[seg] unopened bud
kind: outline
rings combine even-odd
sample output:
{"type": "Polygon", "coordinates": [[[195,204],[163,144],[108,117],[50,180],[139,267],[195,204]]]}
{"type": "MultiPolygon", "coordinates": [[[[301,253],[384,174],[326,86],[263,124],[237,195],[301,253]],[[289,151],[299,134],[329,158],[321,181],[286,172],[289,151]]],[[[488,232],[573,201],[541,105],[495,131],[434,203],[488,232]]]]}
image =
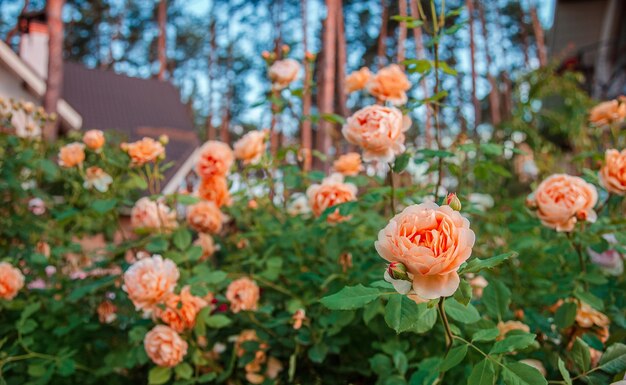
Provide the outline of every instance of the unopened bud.
{"type": "Polygon", "coordinates": [[[312,62],[313,61],[315,60],[316,55],[308,51],[306,52],[305,53],[305,59],[312,62]]]}
{"type": "Polygon", "coordinates": [[[393,262],[391,263],[390,263],[387,270],[390,277],[397,280],[404,280],[409,281],[410,279],[407,273],[407,270],[405,265],[401,263],[397,262],[393,262]]]}
{"type": "Polygon", "coordinates": [[[285,54],[289,53],[290,49],[291,48],[287,45],[283,45],[281,48],[284,55],[285,54]]]}
{"type": "Polygon", "coordinates": [[[462,207],[461,203],[458,197],[455,193],[452,193],[448,194],[445,201],[447,205],[451,207],[452,209],[456,211],[460,211],[462,207]]]}
{"type": "Polygon", "coordinates": [[[167,145],[169,142],[169,137],[167,135],[163,134],[161,136],[160,134],[158,141],[163,145],[167,145]]]}
{"type": "Polygon", "coordinates": [[[270,52],[266,51],[263,51],[261,55],[264,58],[262,59],[268,60],[270,57],[270,52]]]}

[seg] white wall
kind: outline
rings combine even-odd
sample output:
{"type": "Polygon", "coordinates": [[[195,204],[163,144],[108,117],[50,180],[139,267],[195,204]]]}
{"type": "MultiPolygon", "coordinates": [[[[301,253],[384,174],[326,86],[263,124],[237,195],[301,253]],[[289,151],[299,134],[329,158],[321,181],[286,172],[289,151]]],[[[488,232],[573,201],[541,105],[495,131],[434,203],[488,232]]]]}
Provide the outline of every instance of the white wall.
{"type": "Polygon", "coordinates": [[[41,104],[41,101],[37,99],[30,93],[24,88],[23,84],[16,76],[9,72],[4,67],[0,66],[0,97],[7,98],[12,98],[17,100],[21,100],[30,101],[38,105],[41,104]]]}

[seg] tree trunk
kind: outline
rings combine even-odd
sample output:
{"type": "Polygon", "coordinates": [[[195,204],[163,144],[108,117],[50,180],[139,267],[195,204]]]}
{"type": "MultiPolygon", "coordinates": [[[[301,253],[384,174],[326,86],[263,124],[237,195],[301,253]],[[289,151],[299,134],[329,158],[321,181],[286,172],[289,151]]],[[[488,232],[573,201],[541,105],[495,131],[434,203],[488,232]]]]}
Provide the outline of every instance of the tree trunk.
{"type": "Polygon", "coordinates": [[[303,119],[301,125],[301,149],[303,160],[303,168],[305,172],[311,170],[312,156],[311,152],[312,148],[312,130],[310,117],[311,111],[311,91],[310,86],[312,79],[312,69],[313,61],[309,59],[307,32],[308,34],[307,13],[307,0],[301,0],[303,39],[303,43],[304,59],[303,59],[305,74],[304,80],[302,102],[303,104],[302,109],[303,119]]]}
{"type": "Polygon", "coordinates": [[[233,101],[234,91],[234,81],[232,72],[233,70],[232,62],[233,62],[232,51],[233,43],[234,42],[230,41],[227,51],[227,67],[226,72],[228,88],[227,90],[226,97],[223,108],[223,115],[220,130],[220,138],[223,143],[230,144],[230,134],[229,130],[231,118],[232,117],[231,106],[233,101]]]}
{"type": "Polygon", "coordinates": [[[499,125],[501,121],[500,108],[500,98],[498,85],[496,79],[492,74],[493,59],[490,50],[492,46],[489,43],[489,33],[487,28],[487,24],[484,6],[480,1],[477,3],[478,7],[479,15],[482,26],[483,37],[485,46],[486,68],[487,77],[490,84],[489,103],[490,107],[491,119],[493,126],[499,125]]]}
{"type": "Polygon", "coordinates": [[[531,17],[535,36],[538,55],[540,66],[543,67],[547,64],[547,56],[546,52],[545,43],[544,32],[538,17],[536,7],[532,4],[530,8],[530,13],[531,17]]]}
{"type": "Polygon", "coordinates": [[[338,108],[337,109],[338,114],[344,117],[348,116],[347,105],[347,95],[345,91],[346,68],[347,58],[347,48],[345,32],[345,24],[342,1],[337,1],[337,45],[336,92],[338,108]]]}
{"type": "MultiPolygon", "coordinates": [[[[321,69],[323,75],[318,94],[318,102],[320,115],[331,114],[333,113],[334,100],[333,99],[335,88],[336,50],[337,32],[337,4],[341,0],[326,0],[327,15],[322,40],[324,54],[323,55],[321,69]]],[[[331,147],[333,124],[322,118],[319,124],[317,135],[317,149],[323,154],[328,154],[331,147]]],[[[328,168],[328,160],[322,165],[325,170],[328,168]]]]}
{"type": "Polygon", "coordinates": [[[520,6],[520,21],[519,25],[521,33],[522,45],[523,49],[524,61],[525,68],[529,68],[529,43],[527,26],[526,19],[526,14],[522,6],[520,6]]]}
{"type": "MultiPolygon", "coordinates": [[[[62,11],[64,4],[64,0],[47,0],[46,10],[49,32],[49,42],[48,47],[49,51],[48,68],[48,75],[46,81],[46,91],[44,95],[43,106],[48,114],[57,114],[57,104],[61,97],[63,78],[63,50],[64,28],[62,18],[62,11]]],[[[50,141],[56,140],[59,132],[59,118],[53,121],[49,121],[44,128],[44,138],[50,141]]]]}
{"type": "MultiPolygon", "coordinates": [[[[405,60],[405,45],[407,34],[407,26],[405,21],[400,21],[399,26],[398,34],[397,53],[397,64],[403,67],[405,66],[401,63],[405,60]]],[[[407,0],[399,0],[399,14],[402,18],[407,16],[407,0]]]]}
{"type": "Polygon", "coordinates": [[[166,73],[167,66],[166,45],[166,34],[167,12],[167,0],[160,0],[158,6],[157,14],[159,35],[158,36],[157,47],[157,51],[159,66],[158,79],[164,82],[166,73]]]}
{"type": "Polygon", "coordinates": [[[382,68],[386,63],[386,46],[389,11],[387,3],[387,0],[381,0],[381,26],[379,35],[378,40],[377,52],[378,68],[382,68]]]}
{"type": "MultiPolygon", "coordinates": [[[[281,17],[282,13],[282,0],[278,0],[273,3],[274,32],[275,36],[274,41],[274,52],[276,56],[276,60],[282,60],[282,22],[281,17]]],[[[272,112],[272,116],[270,130],[270,151],[272,155],[276,156],[280,143],[280,136],[277,130],[278,115],[280,112],[278,106],[272,103],[271,108],[272,112]]],[[[279,97],[279,91],[272,91],[274,99],[279,97]]]]}
{"type": "MultiPolygon", "coordinates": [[[[416,58],[421,60],[426,58],[423,40],[422,29],[419,25],[413,28],[413,34],[415,42],[416,58]]],[[[426,147],[431,149],[432,143],[432,121],[431,110],[429,106],[426,106],[426,113],[424,130],[426,147]]],[[[417,2],[419,0],[410,0],[410,4],[411,16],[416,19],[420,19],[417,2]]],[[[429,91],[426,78],[425,76],[420,79],[420,85],[422,89],[424,99],[429,98],[429,91]]]]}
{"type": "Polygon", "coordinates": [[[216,21],[213,14],[212,17],[209,29],[210,29],[210,51],[208,57],[208,91],[207,104],[208,110],[206,122],[206,135],[208,140],[216,140],[216,130],[213,124],[213,87],[215,83],[214,79],[215,73],[215,56],[217,52],[216,31],[216,21]]]}
{"type": "Polygon", "coordinates": [[[469,25],[470,51],[471,75],[472,95],[472,100],[474,111],[474,134],[476,134],[476,128],[480,122],[481,118],[481,113],[479,101],[477,97],[476,88],[476,82],[477,78],[476,69],[475,59],[474,22],[474,11],[473,0],[466,0],[467,7],[469,19],[468,21],[469,25]]]}

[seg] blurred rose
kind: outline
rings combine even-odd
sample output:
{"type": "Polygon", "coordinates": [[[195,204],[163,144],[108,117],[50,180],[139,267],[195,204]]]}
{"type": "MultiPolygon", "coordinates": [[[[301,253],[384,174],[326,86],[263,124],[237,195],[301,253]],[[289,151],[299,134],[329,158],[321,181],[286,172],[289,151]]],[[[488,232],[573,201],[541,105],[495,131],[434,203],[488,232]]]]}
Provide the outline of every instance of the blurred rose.
{"type": "Polygon", "coordinates": [[[198,196],[204,200],[213,202],[218,207],[229,206],[232,202],[232,200],[228,188],[227,180],[224,176],[216,175],[215,176],[201,179],[198,189],[198,196]]]}
{"type": "Polygon", "coordinates": [[[360,155],[357,153],[352,152],[342,155],[334,162],[333,167],[335,171],[342,174],[346,176],[356,176],[361,172],[363,168],[360,155]]]}
{"type": "Polygon", "coordinates": [[[131,226],[135,229],[155,229],[170,230],[176,228],[178,225],[176,221],[176,213],[171,210],[166,204],[160,201],[153,201],[147,197],[143,197],[136,202],[131,212],[131,226]]]}
{"type": "Polygon", "coordinates": [[[216,204],[210,201],[202,201],[187,207],[187,223],[195,230],[201,233],[217,234],[221,231],[224,218],[224,216],[216,204]]]}
{"type": "Polygon", "coordinates": [[[522,143],[519,147],[519,150],[523,153],[519,154],[516,154],[513,161],[515,173],[517,174],[521,183],[528,183],[536,179],[539,173],[539,170],[535,162],[533,152],[530,146],[526,143],[522,143]]]}
{"type": "Polygon", "coordinates": [[[590,247],[586,248],[592,262],[598,266],[609,275],[620,276],[623,272],[624,268],[623,255],[615,249],[610,247],[617,245],[618,242],[614,234],[604,234],[603,237],[609,244],[609,249],[608,249],[601,253],[595,251],[590,247]]]}
{"type": "Polygon", "coordinates": [[[618,100],[612,100],[603,102],[592,108],[590,112],[589,121],[595,125],[599,126],[622,122],[626,117],[626,101],[625,103],[621,96],[618,100]]]}
{"type": "Polygon", "coordinates": [[[104,146],[105,142],[105,137],[103,131],[92,129],[94,130],[87,130],[83,136],[83,143],[90,149],[96,151],[100,150],[104,146]]]}
{"type": "Polygon", "coordinates": [[[488,194],[476,193],[471,193],[468,197],[468,201],[472,204],[474,208],[480,211],[485,212],[494,207],[494,200],[492,196],[488,194]]]}
{"type": "Polygon", "coordinates": [[[12,111],[11,116],[11,126],[15,129],[15,133],[18,137],[30,139],[36,139],[42,136],[42,128],[35,120],[32,115],[33,104],[29,102],[24,102],[22,107],[12,111]]]}
{"type": "Polygon", "coordinates": [[[411,84],[403,70],[397,64],[393,64],[379,70],[374,76],[372,76],[367,84],[367,88],[368,92],[381,101],[388,101],[395,105],[401,105],[407,103],[407,98],[406,91],[410,89],[411,84]]]}
{"type": "Polygon", "coordinates": [[[260,290],[257,284],[252,280],[246,277],[244,277],[231,282],[226,293],[226,297],[230,303],[231,310],[235,313],[242,311],[257,311],[258,302],[260,297],[260,290]]]}
{"type": "Polygon", "coordinates": [[[156,365],[164,367],[173,367],[179,364],[187,353],[188,345],[174,330],[167,326],[163,325],[157,325],[150,331],[146,335],[144,339],[144,347],[148,356],[156,365]]]}
{"type": "Polygon", "coordinates": [[[308,199],[306,195],[300,193],[292,194],[292,199],[287,208],[287,213],[292,216],[303,215],[308,214],[312,211],[308,203],[308,199]]]}
{"type": "Polygon", "coordinates": [[[42,255],[47,258],[49,258],[50,257],[51,249],[50,245],[46,242],[44,241],[40,241],[36,243],[35,251],[38,253],[42,255]]]}
{"type": "Polygon", "coordinates": [[[8,300],[12,300],[24,286],[24,277],[20,270],[14,267],[6,262],[0,262],[0,299],[8,300]]]}
{"type": "Polygon", "coordinates": [[[364,89],[371,78],[372,75],[370,71],[367,67],[363,67],[357,71],[351,73],[346,77],[345,82],[345,92],[350,93],[364,89]]]}
{"type": "MultiPolygon", "coordinates": [[[[327,209],[336,205],[347,202],[356,200],[357,188],[352,184],[343,182],[343,176],[340,174],[334,174],[327,178],[320,184],[311,185],[307,190],[307,194],[310,206],[314,215],[318,217],[327,209]]],[[[336,223],[348,220],[350,217],[341,215],[338,208],[327,216],[328,223],[336,223]]]]}
{"type": "Polygon", "coordinates": [[[200,149],[200,153],[198,161],[196,165],[196,171],[201,178],[211,178],[215,176],[226,176],[230,169],[234,160],[234,156],[233,152],[227,144],[219,141],[207,141],[200,149]]]}
{"type": "Polygon", "coordinates": [[[83,188],[90,189],[93,187],[100,192],[104,192],[108,191],[109,186],[113,181],[112,177],[99,167],[93,166],[86,169],[85,174],[85,179],[83,184],[83,188]]]}
{"type": "Polygon", "coordinates": [[[46,208],[45,203],[42,199],[38,198],[33,198],[29,200],[28,205],[29,210],[35,215],[40,216],[38,215],[42,215],[46,212],[46,208]]]}
{"type": "Polygon", "coordinates": [[[483,289],[488,285],[488,281],[482,276],[481,275],[477,275],[469,280],[469,283],[472,288],[472,293],[474,298],[479,299],[481,298],[483,293],[483,289]]]}
{"type": "Polygon", "coordinates": [[[251,131],[246,134],[234,144],[234,154],[237,159],[241,160],[244,165],[253,164],[257,164],[265,152],[266,147],[265,142],[268,136],[268,130],[254,130],[256,131],[251,131]]]}
{"type": "Polygon", "coordinates": [[[147,163],[154,162],[157,160],[165,157],[165,149],[162,143],[153,139],[145,136],[143,139],[132,143],[123,143],[121,147],[130,156],[132,165],[137,166],[142,166],[147,163]]]}
{"type": "Polygon", "coordinates": [[[410,126],[410,119],[402,115],[401,111],[395,108],[384,107],[377,105],[372,105],[357,111],[352,116],[348,118],[342,129],[343,135],[348,142],[359,146],[364,150],[362,158],[366,161],[376,160],[387,163],[393,162],[395,156],[400,154],[405,151],[405,137],[404,133],[410,126]]]}
{"type": "Polygon", "coordinates": [[[379,232],[375,247],[381,257],[390,262],[398,262],[404,264],[408,272],[413,275],[413,289],[420,298],[429,299],[451,296],[459,286],[460,280],[457,271],[461,264],[470,257],[475,240],[474,232],[470,229],[468,220],[448,206],[440,206],[430,202],[410,206],[392,218],[386,227],[379,232]]]}
{"type": "Polygon", "coordinates": [[[97,309],[97,312],[100,323],[107,324],[114,322],[117,317],[117,307],[110,301],[106,300],[101,302],[97,309]]]}
{"type": "Polygon", "coordinates": [[[600,183],[608,192],[619,195],[626,195],[626,149],[619,152],[614,149],[606,150],[604,164],[599,173],[599,177],[600,183]]]}
{"type": "Polygon", "coordinates": [[[304,309],[299,309],[293,314],[292,318],[293,324],[293,329],[298,330],[302,327],[303,323],[307,318],[306,319],[306,314],[304,309]]]}
{"type": "Polygon", "coordinates": [[[58,162],[60,166],[68,168],[82,165],[82,164],[85,159],[84,144],[76,142],[73,142],[62,147],[59,152],[58,156],[59,160],[58,162]]]}
{"type": "Polygon", "coordinates": [[[501,322],[503,321],[498,322],[497,327],[499,331],[499,335],[496,340],[501,340],[505,338],[508,333],[514,330],[524,331],[522,332],[530,333],[530,329],[529,326],[519,321],[512,321],[501,322]]]}
{"type": "Polygon", "coordinates": [[[553,228],[560,232],[569,232],[573,230],[576,223],[579,218],[583,219],[590,222],[595,222],[597,216],[593,208],[597,202],[598,196],[596,188],[593,185],[586,182],[581,178],[564,174],[556,174],[547,178],[540,184],[532,195],[528,198],[531,205],[537,208],[537,215],[544,225],[548,227],[553,228]]]}
{"type": "Polygon", "coordinates": [[[252,199],[248,201],[248,205],[247,205],[249,209],[256,210],[258,208],[258,204],[256,200],[252,199]]]}
{"type": "Polygon", "coordinates": [[[210,234],[202,233],[198,233],[198,239],[193,244],[201,247],[203,253],[199,261],[204,261],[208,259],[219,249],[219,245],[216,245],[213,238],[210,234]]]}
{"type": "Polygon", "coordinates": [[[124,282],[123,289],[135,306],[137,310],[153,310],[157,304],[166,298],[166,296],[173,292],[179,278],[179,272],[174,262],[168,259],[164,259],[159,255],[155,255],[151,257],[142,259],[133,264],[124,274],[123,278],[124,282]]]}
{"type": "Polygon", "coordinates": [[[182,288],[180,295],[169,293],[164,300],[165,308],[156,307],[154,315],[168,325],[177,332],[181,333],[186,329],[190,329],[194,327],[197,315],[200,310],[209,304],[203,299],[191,294],[189,285],[182,288]]]}
{"type": "Polygon", "coordinates": [[[281,90],[289,86],[289,84],[297,79],[300,69],[300,64],[296,61],[292,59],[286,59],[282,60],[278,60],[271,65],[268,71],[268,76],[272,84],[272,90],[281,90]]]}

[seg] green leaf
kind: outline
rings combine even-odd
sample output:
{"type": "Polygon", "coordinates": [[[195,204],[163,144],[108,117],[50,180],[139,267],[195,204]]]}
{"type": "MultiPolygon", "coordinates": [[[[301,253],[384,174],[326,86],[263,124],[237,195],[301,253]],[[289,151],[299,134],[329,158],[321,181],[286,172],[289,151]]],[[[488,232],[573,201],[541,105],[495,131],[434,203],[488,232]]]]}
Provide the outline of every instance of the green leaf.
{"type": "Polygon", "coordinates": [[[100,213],[105,213],[113,209],[116,205],[117,204],[117,200],[113,199],[108,199],[110,200],[96,200],[91,204],[91,208],[97,212],[100,213]]]}
{"type": "Polygon", "coordinates": [[[107,286],[113,283],[113,282],[119,278],[116,276],[108,276],[97,280],[91,283],[76,288],[65,298],[71,302],[75,302],[87,295],[94,293],[98,290],[107,286]]]}
{"type": "Polygon", "coordinates": [[[502,370],[502,374],[505,384],[510,385],[546,385],[547,381],[538,370],[531,366],[523,363],[514,362],[506,364],[504,369],[502,370]]]}
{"type": "Polygon", "coordinates": [[[220,314],[216,314],[205,318],[205,322],[208,327],[217,329],[225,327],[231,324],[233,322],[227,316],[220,314]]]}
{"type": "Polygon", "coordinates": [[[472,370],[468,379],[467,385],[493,385],[495,381],[495,373],[493,365],[489,359],[485,359],[476,365],[475,365],[472,370]]]}
{"type": "Polygon", "coordinates": [[[474,333],[472,337],[472,342],[487,342],[492,341],[496,339],[500,333],[499,329],[497,328],[491,328],[489,329],[481,329],[474,333]]]}
{"type": "Polygon", "coordinates": [[[148,376],[148,380],[150,385],[158,385],[166,383],[170,379],[172,372],[171,368],[165,367],[154,367],[149,371],[148,376]]]}
{"type": "Polygon", "coordinates": [[[408,368],[408,360],[406,355],[401,351],[397,350],[393,352],[393,362],[396,369],[404,376],[408,368]]]}
{"type": "Polygon", "coordinates": [[[192,237],[190,231],[185,228],[181,227],[173,233],[172,240],[174,245],[181,251],[187,249],[191,243],[192,237]]]}
{"type": "Polygon", "coordinates": [[[412,73],[416,73],[424,74],[431,70],[432,66],[431,61],[422,59],[408,59],[403,62],[407,67],[407,72],[412,73]]]}
{"type": "Polygon", "coordinates": [[[598,297],[587,291],[584,291],[581,289],[574,291],[574,294],[577,298],[586,303],[597,310],[602,311],[604,310],[604,304],[601,298],[598,297]]]}
{"type": "Polygon", "coordinates": [[[184,362],[176,366],[174,370],[178,378],[185,379],[190,379],[193,375],[193,368],[187,363],[184,362]]]}
{"type": "Polygon", "coordinates": [[[572,348],[571,353],[571,357],[581,373],[585,373],[590,369],[591,365],[591,361],[589,349],[588,345],[581,339],[577,337],[572,348]]]}
{"type": "Polygon", "coordinates": [[[468,263],[465,267],[461,269],[460,273],[466,274],[469,273],[477,273],[485,269],[490,269],[495,267],[507,260],[507,259],[516,257],[519,254],[516,252],[508,252],[489,258],[483,259],[475,258],[468,262],[468,263]]]}
{"type": "Polygon", "coordinates": [[[432,315],[427,314],[428,310],[433,310],[427,308],[427,304],[417,304],[406,296],[402,295],[394,295],[390,297],[385,309],[385,320],[388,325],[398,333],[411,330],[419,333],[423,329],[429,330],[432,326],[432,315]]]}
{"type": "Polygon", "coordinates": [[[471,301],[472,297],[472,288],[470,284],[465,279],[461,279],[460,282],[459,287],[453,296],[460,304],[467,305],[471,301]]]}
{"type": "Polygon", "coordinates": [[[495,343],[491,350],[489,354],[497,354],[508,353],[523,349],[527,347],[532,344],[535,340],[535,335],[526,333],[524,334],[510,334],[504,339],[495,343]]]}
{"type": "Polygon", "coordinates": [[[479,313],[473,305],[469,304],[466,306],[458,302],[453,298],[451,298],[445,301],[445,312],[453,319],[459,322],[469,324],[476,322],[481,318],[479,313]]]}
{"type": "Polygon", "coordinates": [[[557,310],[555,314],[555,323],[560,329],[564,329],[570,327],[574,323],[577,311],[577,307],[576,303],[572,302],[564,302],[557,310]]]}
{"type": "Polygon", "coordinates": [[[324,306],[332,310],[350,310],[360,308],[379,297],[381,293],[379,289],[366,287],[360,284],[355,286],[346,286],[338,292],[329,296],[324,297],[320,301],[324,306]]]}
{"type": "Polygon", "coordinates": [[[482,301],[487,309],[487,312],[494,317],[499,319],[503,319],[508,310],[511,298],[511,291],[500,281],[492,279],[488,285],[484,290],[483,294],[482,301]]]}
{"type": "Polygon", "coordinates": [[[462,362],[466,355],[468,350],[468,346],[464,344],[451,349],[445,358],[440,367],[440,371],[444,372],[449,370],[457,365],[462,362]]]}
{"type": "Polygon", "coordinates": [[[341,116],[337,114],[323,114],[322,113],[321,118],[331,123],[344,124],[345,124],[346,120],[341,116]]]}
{"type": "Polygon", "coordinates": [[[397,173],[400,173],[405,170],[411,158],[411,154],[405,152],[396,158],[393,165],[393,171],[397,173]]]}
{"type": "Polygon", "coordinates": [[[319,342],[311,347],[308,351],[308,356],[311,360],[312,361],[316,363],[322,363],[324,360],[328,352],[328,347],[325,343],[321,342],[319,342]]]}
{"type": "Polygon", "coordinates": [[[566,384],[567,385],[572,385],[572,381],[569,373],[565,366],[565,365],[563,361],[559,356],[558,361],[558,368],[561,375],[566,384]]]}
{"type": "Polygon", "coordinates": [[[606,351],[602,356],[599,362],[598,368],[607,373],[614,375],[623,371],[626,370],[626,345],[620,343],[616,343],[608,347],[606,351]]]}

